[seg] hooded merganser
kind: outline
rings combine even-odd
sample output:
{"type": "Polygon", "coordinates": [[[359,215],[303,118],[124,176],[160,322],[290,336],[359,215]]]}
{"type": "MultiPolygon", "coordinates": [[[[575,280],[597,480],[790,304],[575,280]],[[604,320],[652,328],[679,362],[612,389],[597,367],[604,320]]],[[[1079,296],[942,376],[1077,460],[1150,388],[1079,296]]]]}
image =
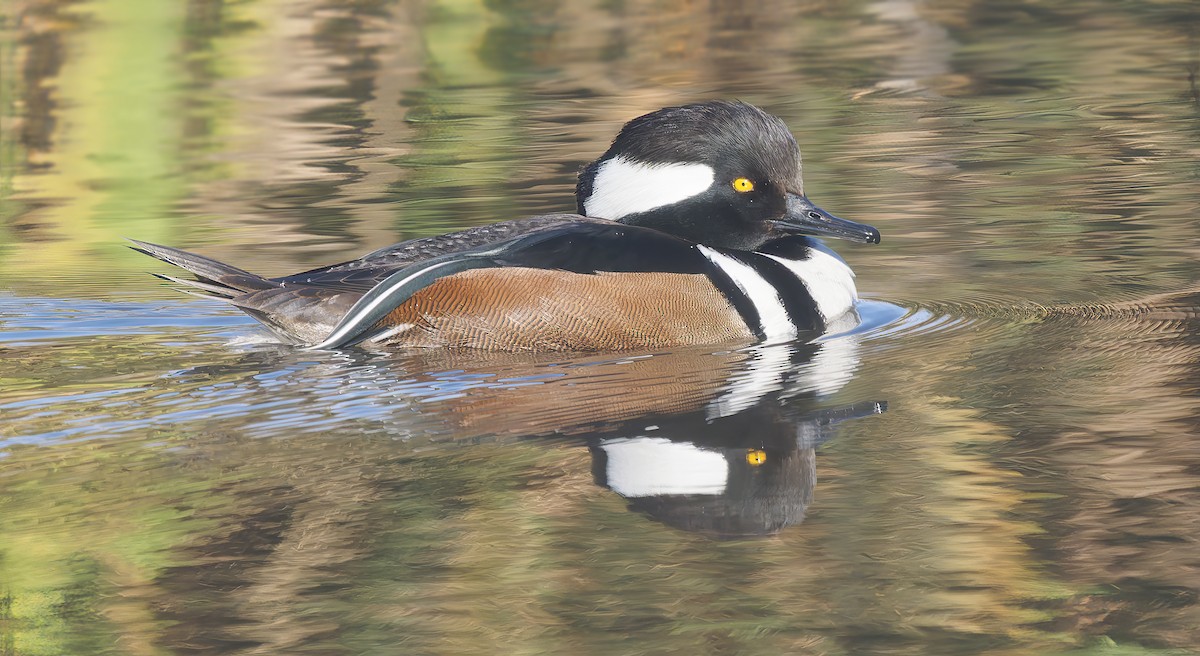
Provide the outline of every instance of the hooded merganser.
{"type": "Polygon", "coordinates": [[[453,347],[499,350],[612,350],[811,338],[852,316],[857,295],[851,270],[837,255],[806,235],[831,236],[864,243],[879,243],[877,229],[831,216],[804,197],[799,146],[782,121],[747,103],[715,101],[658,110],[627,122],[605,154],[582,170],[576,190],[579,214],[546,215],[494,224],[390,246],[355,260],[271,280],[186,251],[135,241],[135,249],[190,271],[198,280],[159,276],[237,306],[288,342],[326,350],[367,342],[396,347],[453,347]]]}

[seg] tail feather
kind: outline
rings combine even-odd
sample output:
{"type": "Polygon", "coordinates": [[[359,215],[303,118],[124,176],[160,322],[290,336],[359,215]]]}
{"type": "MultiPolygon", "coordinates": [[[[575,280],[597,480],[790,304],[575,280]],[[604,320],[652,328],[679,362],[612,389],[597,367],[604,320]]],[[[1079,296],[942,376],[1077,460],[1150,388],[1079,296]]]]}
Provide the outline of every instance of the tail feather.
{"type": "Polygon", "coordinates": [[[200,280],[189,280],[159,273],[151,274],[160,279],[188,287],[179,291],[188,293],[207,298],[218,298],[228,301],[241,292],[233,288],[224,285],[207,283],[200,280]]]}
{"type": "Polygon", "coordinates": [[[290,344],[303,344],[310,340],[305,339],[308,331],[297,331],[295,325],[289,325],[279,320],[280,316],[274,313],[234,302],[236,307],[261,324],[279,338],[282,342],[290,344]]]}
{"type": "Polygon", "coordinates": [[[204,289],[224,298],[229,298],[236,294],[276,288],[280,284],[224,263],[202,256],[175,248],[129,239],[133,244],[132,249],[184,269],[196,275],[200,280],[195,282],[173,279],[173,281],[204,289]],[[212,288],[218,286],[226,288],[218,291],[212,288]]]}
{"type": "Polygon", "coordinates": [[[362,292],[270,280],[215,260],[182,250],[130,239],[132,249],[186,270],[196,276],[196,281],[156,272],[152,275],[180,286],[178,291],[205,298],[216,299],[230,303],[261,323],[286,342],[300,344],[316,343],[325,338],[338,320],[361,296],[362,292]]]}
{"type": "Polygon", "coordinates": [[[301,344],[312,344],[324,339],[340,319],[358,299],[362,294],[351,292],[344,292],[317,287],[281,286],[278,288],[245,294],[228,301],[288,341],[301,344]]]}

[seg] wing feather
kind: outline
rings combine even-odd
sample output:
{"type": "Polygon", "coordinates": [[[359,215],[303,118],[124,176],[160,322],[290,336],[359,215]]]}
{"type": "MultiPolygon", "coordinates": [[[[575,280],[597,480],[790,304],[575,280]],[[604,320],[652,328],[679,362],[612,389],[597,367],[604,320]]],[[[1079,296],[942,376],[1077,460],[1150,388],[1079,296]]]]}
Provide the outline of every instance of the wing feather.
{"type": "Polygon", "coordinates": [[[654,230],[608,222],[575,222],[525,235],[512,240],[433,258],[396,271],[367,291],[338,323],[325,339],[308,348],[331,349],[345,347],[376,337],[392,327],[380,322],[423,289],[440,280],[476,269],[503,268],[526,268],[556,270],[580,274],[592,274],[600,272],[638,272],[699,274],[708,271],[708,262],[691,243],[654,230]]]}

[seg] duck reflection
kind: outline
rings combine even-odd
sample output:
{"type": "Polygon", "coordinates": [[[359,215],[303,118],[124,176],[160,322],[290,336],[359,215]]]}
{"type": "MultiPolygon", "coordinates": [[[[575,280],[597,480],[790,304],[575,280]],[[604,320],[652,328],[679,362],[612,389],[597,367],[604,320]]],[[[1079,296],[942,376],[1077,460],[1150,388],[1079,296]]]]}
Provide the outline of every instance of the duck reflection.
{"type": "Polygon", "coordinates": [[[570,434],[583,436],[591,455],[594,481],[627,499],[630,508],[673,527],[724,538],[770,535],[803,521],[816,482],[815,449],[833,437],[840,422],[885,412],[886,401],[870,401],[830,408],[825,400],[851,381],[859,365],[859,344],[856,336],[845,336],[820,342],[762,345],[716,354],[699,352],[660,354],[629,359],[584,361],[568,366],[562,378],[517,394],[473,394],[446,405],[446,410],[464,425],[489,424],[492,430],[520,434],[570,434]]]}
{"type": "Polygon", "coordinates": [[[563,438],[581,443],[591,454],[594,481],[627,499],[630,508],[671,526],[721,537],[769,535],[802,521],[814,495],[816,448],[834,436],[840,422],[883,412],[887,403],[875,400],[838,405],[861,362],[858,336],[845,334],[817,342],[745,346],[724,351],[685,349],[663,353],[613,354],[578,357],[438,351],[380,354],[349,352],[316,355],[267,348],[249,353],[235,366],[193,368],[171,386],[176,391],[195,375],[199,393],[214,388],[225,406],[267,398],[241,432],[334,439],[346,434],[390,436],[380,458],[394,457],[397,443],[414,452],[454,454],[453,448],[483,443],[517,443],[533,438],[563,438]]]}
{"type": "Polygon", "coordinates": [[[785,406],[763,402],[728,420],[724,418],[700,427],[683,422],[651,427],[643,435],[605,438],[590,442],[595,481],[628,499],[629,507],[673,527],[723,538],[770,535],[803,521],[812,498],[816,480],[815,449],[834,435],[834,427],[842,421],[885,412],[885,402],[868,402],[860,404],[799,415],[785,406]]]}

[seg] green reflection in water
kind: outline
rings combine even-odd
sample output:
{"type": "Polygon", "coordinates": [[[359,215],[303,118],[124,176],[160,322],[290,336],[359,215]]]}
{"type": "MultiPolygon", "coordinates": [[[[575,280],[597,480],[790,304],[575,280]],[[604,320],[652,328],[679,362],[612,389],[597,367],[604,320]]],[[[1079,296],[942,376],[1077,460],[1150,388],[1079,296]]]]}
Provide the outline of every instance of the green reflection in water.
{"type": "MultiPolygon", "coordinates": [[[[559,424],[585,406],[565,386],[536,394],[562,405],[522,407],[520,394],[462,391],[466,412],[389,389],[462,363],[416,365],[374,387],[322,360],[226,345],[251,333],[217,308],[148,332],[138,319],[202,306],[173,303],[91,328],[96,336],[65,334],[63,316],[91,314],[57,307],[46,330],[26,297],[0,297],[0,330],[33,329],[38,338],[0,352],[0,439],[15,441],[0,460],[0,653],[369,652],[606,652],[694,650],[701,643],[715,653],[1188,653],[1198,644],[1195,568],[1195,302],[1165,307],[1160,296],[1195,282],[1196,99],[1193,3],[760,3],[750,12],[742,3],[344,2],[86,1],[5,4],[0,149],[0,286],[25,294],[78,298],[160,294],[142,272],[154,265],[118,246],[121,234],[188,246],[273,274],[325,263],[406,237],[570,206],[573,169],[602,150],[621,121],[658,106],[713,96],[742,96],[783,115],[805,148],[809,190],[823,207],[883,226],[886,242],[872,251],[843,248],[871,296],[942,310],[960,324],[878,341],[843,401],[886,395],[896,409],[870,424],[850,427],[819,452],[817,496],[808,522],[773,539],[718,542],[656,524],[592,482],[587,451],[574,442],[485,444],[503,415],[559,424]],[[1050,314],[1020,309],[1071,302],[1118,304],[1154,312],[1050,314]]],[[[603,395],[644,398],[626,380],[603,395]]]]}
{"type": "Polygon", "coordinates": [[[19,153],[23,145],[6,138],[5,149],[17,152],[11,185],[29,211],[17,227],[33,233],[10,233],[2,265],[4,279],[29,282],[36,286],[53,286],[53,278],[70,278],[80,262],[98,270],[97,261],[133,261],[113,245],[114,234],[143,234],[161,238],[177,233],[170,219],[174,205],[184,194],[178,157],[180,133],[179,45],[185,13],[180,2],[100,2],[44,9],[43,20],[60,20],[70,26],[63,34],[45,33],[39,37],[57,41],[43,53],[57,69],[52,77],[30,80],[43,87],[47,116],[39,117],[54,126],[36,151],[19,153]]]}

